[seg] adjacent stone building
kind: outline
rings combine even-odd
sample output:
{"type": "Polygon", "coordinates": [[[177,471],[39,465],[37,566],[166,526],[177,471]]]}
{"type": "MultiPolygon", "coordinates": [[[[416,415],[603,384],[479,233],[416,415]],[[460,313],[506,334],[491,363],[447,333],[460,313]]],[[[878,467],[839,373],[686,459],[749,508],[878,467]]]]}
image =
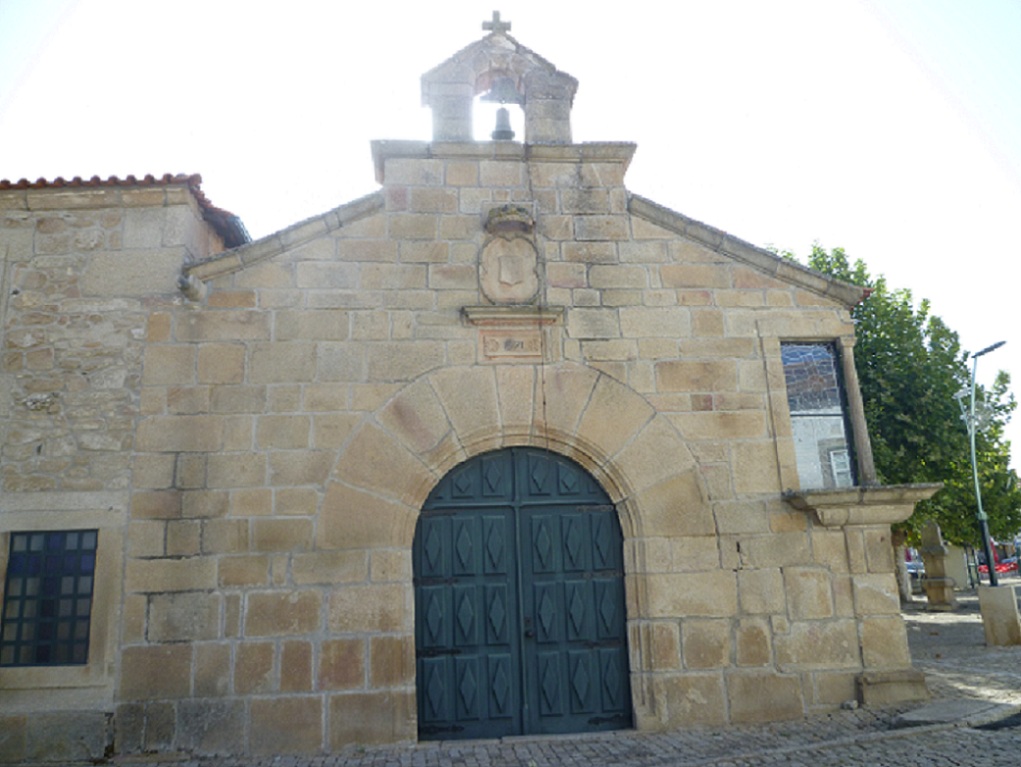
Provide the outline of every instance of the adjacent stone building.
{"type": "Polygon", "coordinates": [[[570,111],[577,81],[517,42],[497,14],[484,37],[423,77],[423,99],[434,115],[434,140],[373,143],[379,191],[252,243],[237,218],[211,205],[192,176],[0,183],[2,488],[0,522],[3,622],[0,632],[0,760],[90,758],[144,751],[311,754],[360,744],[627,728],[648,730],[796,718],[852,700],[880,704],[925,695],[924,682],[911,666],[895,583],[890,531],[933,487],[876,487],[853,366],[851,310],[862,293],[629,192],[623,182],[634,144],[571,142],[570,111]],[[472,101],[484,93],[524,112],[524,139],[472,140],[472,101]]]}

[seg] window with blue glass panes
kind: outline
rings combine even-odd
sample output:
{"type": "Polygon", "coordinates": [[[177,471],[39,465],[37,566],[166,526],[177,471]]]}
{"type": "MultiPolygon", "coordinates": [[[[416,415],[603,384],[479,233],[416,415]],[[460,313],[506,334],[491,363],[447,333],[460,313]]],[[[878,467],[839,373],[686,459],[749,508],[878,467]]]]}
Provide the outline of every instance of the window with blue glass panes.
{"type": "Polygon", "coordinates": [[[854,456],[844,386],[840,373],[840,356],[834,343],[791,342],[780,344],[801,489],[830,489],[853,486],[856,481],[854,456]]]}
{"type": "Polygon", "coordinates": [[[2,620],[0,624],[0,666],[81,665],[87,663],[98,535],[98,530],[75,530],[71,531],[12,532],[4,591],[2,620]]]}

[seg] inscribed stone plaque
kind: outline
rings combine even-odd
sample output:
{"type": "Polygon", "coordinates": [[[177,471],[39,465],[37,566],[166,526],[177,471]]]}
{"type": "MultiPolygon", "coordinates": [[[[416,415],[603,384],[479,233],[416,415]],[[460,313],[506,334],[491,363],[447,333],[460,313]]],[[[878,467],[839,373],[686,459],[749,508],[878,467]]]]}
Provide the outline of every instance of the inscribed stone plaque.
{"type": "Polygon", "coordinates": [[[542,346],[541,331],[537,328],[533,329],[490,331],[484,331],[481,335],[482,354],[487,359],[501,359],[542,358],[542,346]]]}

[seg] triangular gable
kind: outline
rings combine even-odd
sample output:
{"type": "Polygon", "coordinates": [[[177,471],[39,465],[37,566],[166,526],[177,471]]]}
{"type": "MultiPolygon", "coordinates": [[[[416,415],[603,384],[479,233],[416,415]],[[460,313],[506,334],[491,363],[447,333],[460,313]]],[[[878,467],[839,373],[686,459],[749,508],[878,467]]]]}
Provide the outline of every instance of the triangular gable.
{"type": "Polygon", "coordinates": [[[248,244],[226,251],[212,259],[192,265],[185,269],[185,276],[205,281],[230,274],[252,265],[271,258],[384,210],[384,197],[382,191],[377,191],[319,215],[310,218],[248,244]]]}
{"type": "Polygon", "coordinates": [[[734,259],[771,277],[828,298],[851,308],[861,302],[867,295],[866,289],[831,277],[758,247],[725,232],[688,217],[633,193],[629,193],[628,205],[630,213],[650,223],[699,243],[713,251],[734,259]]]}

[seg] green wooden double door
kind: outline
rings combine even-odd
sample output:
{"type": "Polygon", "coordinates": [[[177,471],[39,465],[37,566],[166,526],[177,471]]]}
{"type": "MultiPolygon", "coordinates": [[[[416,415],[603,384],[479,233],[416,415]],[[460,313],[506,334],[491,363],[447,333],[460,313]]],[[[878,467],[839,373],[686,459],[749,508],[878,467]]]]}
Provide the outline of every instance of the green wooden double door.
{"type": "Polygon", "coordinates": [[[606,493],[582,467],[561,456],[533,448],[511,448],[478,456],[455,468],[437,485],[425,504],[417,526],[413,550],[416,617],[416,650],[419,736],[424,739],[479,738],[619,729],[632,726],[622,559],[622,536],[616,513],[606,493]]]}

